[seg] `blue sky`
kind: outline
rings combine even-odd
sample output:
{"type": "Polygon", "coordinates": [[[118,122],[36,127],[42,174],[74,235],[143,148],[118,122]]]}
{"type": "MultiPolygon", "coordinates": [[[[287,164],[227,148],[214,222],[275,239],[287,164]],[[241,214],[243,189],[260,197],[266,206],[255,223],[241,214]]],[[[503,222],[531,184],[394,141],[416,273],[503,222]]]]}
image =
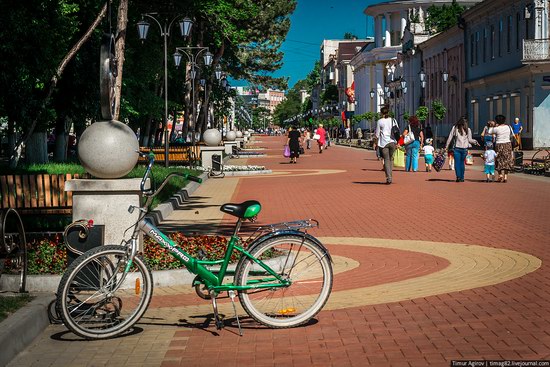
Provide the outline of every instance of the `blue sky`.
{"type": "Polygon", "coordinates": [[[298,0],[296,9],[291,18],[291,27],[286,40],[282,47],[285,54],[284,65],[275,75],[290,77],[289,87],[299,80],[304,78],[313,67],[315,61],[319,59],[320,45],[323,39],[342,39],[346,32],[350,32],[361,38],[368,36],[373,36],[373,29],[372,18],[368,18],[363,12],[366,7],[374,3],[383,2],[378,0],[298,0]]]}

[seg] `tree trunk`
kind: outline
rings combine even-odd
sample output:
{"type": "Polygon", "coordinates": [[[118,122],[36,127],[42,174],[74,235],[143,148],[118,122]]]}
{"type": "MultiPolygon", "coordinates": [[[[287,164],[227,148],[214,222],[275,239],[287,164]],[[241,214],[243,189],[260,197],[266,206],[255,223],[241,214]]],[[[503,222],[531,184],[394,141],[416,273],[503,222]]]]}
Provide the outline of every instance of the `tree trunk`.
{"type": "Polygon", "coordinates": [[[56,121],[55,134],[56,137],[53,158],[54,162],[61,163],[66,162],[67,158],[68,144],[68,131],[67,125],[69,120],[63,117],[59,117],[56,121]]]}
{"type": "Polygon", "coordinates": [[[67,131],[61,131],[57,133],[56,132],[55,149],[54,147],[53,158],[54,162],[59,163],[66,162],[67,158],[68,142],[69,137],[67,131]]]}
{"type": "Polygon", "coordinates": [[[33,134],[42,111],[44,111],[50,102],[50,99],[54,91],[61,76],[70,60],[75,56],[82,46],[90,37],[101,21],[106,14],[107,10],[107,3],[105,3],[97,17],[84,34],[70,50],[60,63],[50,81],[46,95],[42,103],[39,113],[34,118],[28,130],[15,145],[10,155],[10,167],[16,167],[21,156],[22,149],[24,145],[29,146],[28,142],[33,134]]]}
{"type": "Polygon", "coordinates": [[[120,107],[122,83],[123,70],[123,66],[125,58],[125,42],[128,19],[128,0],[120,0],[118,11],[117,22],[116,50],[117,64],[117,75],[115,83],[115,89],[116,93],[115,100],[115,109],[114,120],[118,120],[120,113],[120,107]]]}
{"type": "Polygon", "coordinates": [[[141,146],[148,147],[149,145],[151,134],[152,116],[148,115],[145,121],[144,132],[143,131],[142,137],[141,146]]]}
{"type": "Polygon", "coordinates": [[[47,136],[46,132],[34,132],[29,138],[25,150],[26,155],[25,160],[27,164],[41,164],[48,163],[47,140],[47,136]]]}

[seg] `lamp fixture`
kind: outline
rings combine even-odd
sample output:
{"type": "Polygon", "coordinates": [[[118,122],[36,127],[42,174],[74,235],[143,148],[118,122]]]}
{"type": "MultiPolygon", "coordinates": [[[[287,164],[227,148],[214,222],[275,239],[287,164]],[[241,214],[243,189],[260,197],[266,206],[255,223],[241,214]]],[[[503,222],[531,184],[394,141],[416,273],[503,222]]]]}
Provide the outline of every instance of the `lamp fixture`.
{"type": "Polygon", "coordinates": [[[426,74],[422,68],[419,73],[420,80],[421,82],[425,82],[426,80],[426,74]]]}

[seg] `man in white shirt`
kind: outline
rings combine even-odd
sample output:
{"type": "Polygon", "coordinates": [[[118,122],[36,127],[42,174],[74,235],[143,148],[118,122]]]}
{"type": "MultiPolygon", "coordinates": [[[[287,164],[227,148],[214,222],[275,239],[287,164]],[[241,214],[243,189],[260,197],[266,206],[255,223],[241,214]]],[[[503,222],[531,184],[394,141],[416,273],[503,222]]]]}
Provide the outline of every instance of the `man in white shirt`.
{"type": "Polygon", "coordinates": [[[394,119],[389,117],[389,108],[385,105],[381,110],[382,118],[378,120],[376,124],[375,135],[378,139],[377,146],[374,147],[375,149],[380,148],[380,153],[384,160],[384,169],[386,176],[386,184],[392,184],[393,155],[396,149],[396,141],[392,135],[392,127],[394,124],[394,119]]]}

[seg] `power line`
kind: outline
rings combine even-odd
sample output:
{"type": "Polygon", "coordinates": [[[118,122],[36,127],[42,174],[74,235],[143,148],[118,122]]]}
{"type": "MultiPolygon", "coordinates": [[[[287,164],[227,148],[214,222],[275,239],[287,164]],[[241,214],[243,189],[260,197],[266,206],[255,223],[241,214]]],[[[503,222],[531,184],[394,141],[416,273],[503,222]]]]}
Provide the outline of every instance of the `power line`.
{"type": "Polygon", "coordinates": [[[319,47],[320,47],[320,44],[318,43],[312,43],[303,41],[299,41],[287,39],[285,41],[293,42],[302,44],[313,45],[319,47]]]}

